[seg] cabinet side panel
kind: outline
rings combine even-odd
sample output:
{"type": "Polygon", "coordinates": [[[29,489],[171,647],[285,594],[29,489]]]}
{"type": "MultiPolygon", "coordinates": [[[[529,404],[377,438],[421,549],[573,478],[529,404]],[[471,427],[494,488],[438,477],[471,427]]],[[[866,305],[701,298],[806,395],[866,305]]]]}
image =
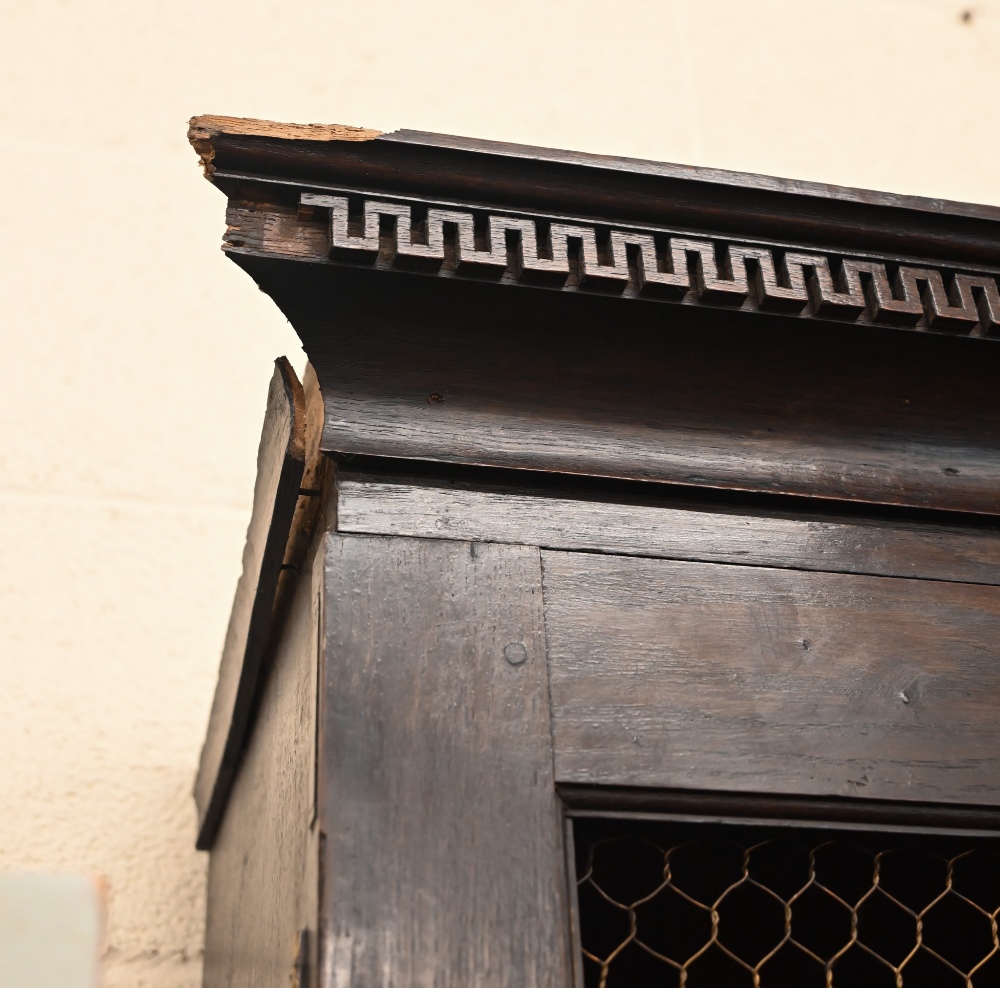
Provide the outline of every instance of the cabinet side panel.
{"type": "Polygon", "coordinates": [[[329,537],[324,610],[326,631],[320,810],[325,842],[321,904],[321,984],[324,988],[417,986],[448,988],[570,985],[572,968],[561,812],[554,790],[538,548],[398,538],[329,537]]]}
{"type": "Polygon", "coordinates": [[[1000,587],[571,553],[543,552],[556,774],[559,783],[949,803],[985,807],[1000,806],[1000,752],[995,716],[1000,702],[1000,587]]]}
{"type": "Polygon", "coordinates": [[[316,840],[310,829],[314,796],[313,777],[320,589],[322,576],[322,553],[315,550],[312,565],[305,567],[296,586],[260,699],[255,721],[210,859],[204,988],[254,988],[306,984],[302,969],[309,965],[309,940],[300,936],[302,930],[316,930],[316,840]]]}

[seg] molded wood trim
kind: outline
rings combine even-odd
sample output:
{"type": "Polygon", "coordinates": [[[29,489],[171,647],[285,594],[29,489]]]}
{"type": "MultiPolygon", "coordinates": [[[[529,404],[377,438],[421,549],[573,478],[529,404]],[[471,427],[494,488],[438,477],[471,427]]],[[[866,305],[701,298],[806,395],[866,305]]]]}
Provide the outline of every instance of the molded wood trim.
{"type": "Polygon", "coordinates": [[[517,290],[491,283],[242,254],[233,257],[271,295],[299,333],[320,380],[325,406],[323,451],[526,470],[1000,515],[1000,405],[995,400],[1000,348],[987,340],[814,321],[808,332],[797,317],[687,305],[631,304],[597,293],[517,290]]]}
{"type": "Polygon", "coordinates": [[[227,248],[234,252],[257,252],[318,263],[348,263],[390,271],[415,271],[439,277],[479,278],[507,285],[575,292],[601,292],[624,299],[704,305],[748,311],[778,312],[806,319],[827,319],[846,324],[879,324],[952,335],[989,336],[1000,324],[1000,302],[995,271],[952,272],[922,261],[908,264],[869,257],[831,255],[772,242],[742,243],[635,225],[628,229],[599,229],[587,218],[486,212],[466,203],[430,201],[341,190],[338,194],[303,192],[297,212],[235,206],[228,213],[227,248]]]}
{"type": "Polygon", "coordinates": [[[838,799],[700,791],[563,784],[557,788],[570,818],[591,816],[671,819],[701,823],[747,823],[794,827],[828,826],[832,828],[929,833],[947,833],[997,837],[1000,833],[1000,810],[943,804],[873,800],[860,798],[838,799]]]}
{"type": "Polygon", "coordinates": [[[287,359],[279,358],[269,387],[267,405],[258,456],[253,505],[243,556],[243,572],[238,582],[221,661],[219,676],[196,780],[194,793],[198,814],[198,849],[210,849],[228,798],[250,723],[255,695],[271,634],[280,576],[299,496],[305,463],[305,403],[301,384],[287,359]]]}
{"type": "Polygon", "coordinates": [[[848,248],[910,251],[930,256],[990,263],[996,261],[1000,211],[997,207],[847,188],[775,177],[402,130],[388,135],[358,127],[282,124],[223,117],[193,118],[189,136],[213,181],[239,197],[249,177],[264,176],[287,182],[335,182],[379,191],[473,198],[485,205],[539,207],[601,219],[615,218],[680,224],[691,228],[744,235],[771,235],[848,248]]]}

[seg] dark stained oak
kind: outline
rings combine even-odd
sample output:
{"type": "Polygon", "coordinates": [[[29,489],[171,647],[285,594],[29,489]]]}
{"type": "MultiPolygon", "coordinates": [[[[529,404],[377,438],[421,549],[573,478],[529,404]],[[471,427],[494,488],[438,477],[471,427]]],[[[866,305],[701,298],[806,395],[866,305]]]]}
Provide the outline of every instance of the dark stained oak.
{"type": "Polygon", "coordinates": [[[795,318],[682,306],[624,305],[619,299],[543,291],[513,291],[504,286],[239,255],[235,259],[268,291],[302,337],[320,383],[327,409],[322,448],[330,452],[502,467],[989,514],[1000,513],[1000,404],[995,399],[1000,353],[993,341],[817,323],[806,333],[795,318]],[[395,290],[380,287],[391,277],[395,290]]]}
{"type": "MultiPolygon", "coordinates": [[[[321,586],[323,569],[322,534],[318,534],[304,562],[304,578],[296,582],[267,677],[262,686],[258,708],[223,815],[213,839],[208,878],[208,918],[206,930],[203,988],[272,988],[290,985],[294,968],[314,969],[315,958],[296,958],[302,931],[317,929],[319,832],[309,825],[314,817],[317,660],[320,636],[320,601],[317,586],[321,586]]],[[[321,988],[316,981],[301,980],[301,988],[321,988]]]]}
{"type": "Polygon", "coordinates": [[[198,117],[190,134],[210,177],[230,198],[226,251],[280,307],[297,331],[315,369],[325,401],[324,452],[455,463],[984,514],[1000,514],[1000,348],[987,336],[1000,321],[1000,295],[992,273],[1000,266],[1000,210],[778,180],[420,134],[385,135],[349,128],[198,117]],[[672,295],[675,305],[645,300],[647,287],[672,295]],[[430,219],[435,204],[453,207],[452,220],[430,219]],[[417,266],[447,272],[448,278],[397,270],[417,266]]]}
{"type": "Polygon", "coordinates": [[[389,134],[358,128],[332,126],[315,128],[261,121],[197,117],[192,119],[189,137],[206,166],[206,175],[234,198],[251,198],[258,175],[275,180],[274,196],[280,196],[281,182],[287,190],[287,201],[296,202],[293,186],[305,184],[317,189],[334,182],[372,190],[475,199],[486,205],[548,209],[600,218],[675,223],[694,229],[799,238],[804,243],[832,243],[846,248],[898,250],[991,263],[996,261],[1000,212],[999,208],[674,164],[620,158],[404,130],[389,134]]]}
{"type": "Polygon", "coordinates": [[[337,483],[337,527],[346,532],[527,544],[552,548],[762,566],[992,584],[1000,584],[1000,531],[884,520],[754,513],[736,508],[710,510],[692,505],[678,507],[662,502],[532,493],[531,489],[481,490],[456,482],[447,486],[366,478],[342,469],[337,483]]]}
{"type": "Polygon", "coordinates": [[[303,390],[288,360],[279,358],[271,381],[258,457],[253,505],[243,556],[243,571],[236,590],[207,731],[195,784],[195,796],[199,825],[198,848],[210,847],[226,804],[248,728],[261,669],[272,630],[272,616],[278,592],[281,569],[299,497],[305,455],[303,390]]]}
{"type": "Polygon", "coordinates": [[[708,790],[562,784],[557,789],[570,817],[611,817],[673,819],[696,823],[740,822],[788,827],[813,827],[819,824],[841,829],[963,834],[997,836],[1000,832],[1000,808],[975,807],[958,804],[881,800],[853,797],[824,797],[721,792],[708,790]]]}
{"type": "Polygon", "coordinates": [[[601,292],[630,302],[716,306],[750,312],[778,312],[804,320],[827,320],[843,325],[885,325],[923,332],[979,337],[1000,335],[1000,303],[995,270],[945,269],[933,262],[895,263],[895,257],[847,256],[773,241],[739,242],[729,237],[703,238],[684,231],[616,223],[607,230],[582,217],[552,216],[521,210],[516,214],[483,211],[468,203],[428,201],[407,196],[362,194],[341,190],[339,194],[302,192],[299,208],[234,204],[227,212],[226,249],[232,253],[293,259],[313,264],[370,266],[384,273],[419,271],[431,277],[478,279],[514,287],[581,293],[601,292]]]}
{"type": "Polygon", "coordinates": [[[209,179],[229,197],[224,249],[291,322],[311,360],[305,395],[285,362],[272,384],[247,545],[196,790],[200,848],[211,848],[205,988],[291,984],[300,988],[583,988],[571,861],[573,816],[615,815],[1000,834],[1000,564],[1000,209],[419,133],[207,117],[192,120],[191,138],[209,179]]]}
{"type": "Polygon", "coordinates": [[[1000,806],[1000,765],[995,720],[1000,698],[1000,588],[959,584],[544,551],[543,564],[556,778],[561,783],[949,803],[986,807],[1000,806]]]}
{"type": "Polygon", "coordinates": [[[321,907],[322,985],[379,988],[408,985],[548,988],[570,984],[571,956],[561,814],[553,785],[538,549],[425,540],[330,536],[327,548],[320,813],[325,842],[321,907]]]}

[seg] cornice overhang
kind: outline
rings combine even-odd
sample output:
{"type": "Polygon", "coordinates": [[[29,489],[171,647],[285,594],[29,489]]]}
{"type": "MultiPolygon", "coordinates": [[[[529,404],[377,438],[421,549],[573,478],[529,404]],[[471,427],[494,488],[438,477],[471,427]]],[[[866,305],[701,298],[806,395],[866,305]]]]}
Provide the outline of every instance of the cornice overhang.
{"type": "Polygon", "coordinates": [[[200,155],[208,177],[224,190],[237,193],[256,181],[271,180],[271,196],[293,203],[295,187],[327,189],[331,184],[450,201],[457,199],[481,205],[578,215],[605,222],[633,221],[695,228],[725,236],[774,237],[799,243],[858,251],[886,251],[977,264],[997,264],[1000,241],[1000,207],[864,190],[715,169],[542,148],[404,130],[392,133],[335,125],[295,125],[221,117],[195,117],[188,134],[200,155]]]}
{"type": "Polygon", "coordinates": [[[288,315],[315,367],[327,406],[323,446],[329,452],[503,467],[982,514],[1000,510],[1000,412],[995,383],[1000,365],[1000,209],[848,189],[771,178],[401,131],[394,134],[340,127],[195,117],[190,133],[210,179],[230,198],[224,249],[288,315]]]}

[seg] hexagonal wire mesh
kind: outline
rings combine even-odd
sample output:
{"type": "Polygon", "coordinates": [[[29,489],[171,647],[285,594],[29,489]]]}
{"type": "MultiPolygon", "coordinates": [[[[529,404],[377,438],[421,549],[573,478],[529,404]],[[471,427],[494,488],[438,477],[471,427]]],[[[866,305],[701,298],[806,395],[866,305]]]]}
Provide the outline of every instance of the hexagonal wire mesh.
{"type": "Polygon", "coordinates": [[[581,944],[586,988],[822,988],[935,988],[1000,986],[1000,947],[997,918],[1000,908],[1000,842],[968,838],[913,838],[903,835],[583,818],[574,821],[581,944]]]}

